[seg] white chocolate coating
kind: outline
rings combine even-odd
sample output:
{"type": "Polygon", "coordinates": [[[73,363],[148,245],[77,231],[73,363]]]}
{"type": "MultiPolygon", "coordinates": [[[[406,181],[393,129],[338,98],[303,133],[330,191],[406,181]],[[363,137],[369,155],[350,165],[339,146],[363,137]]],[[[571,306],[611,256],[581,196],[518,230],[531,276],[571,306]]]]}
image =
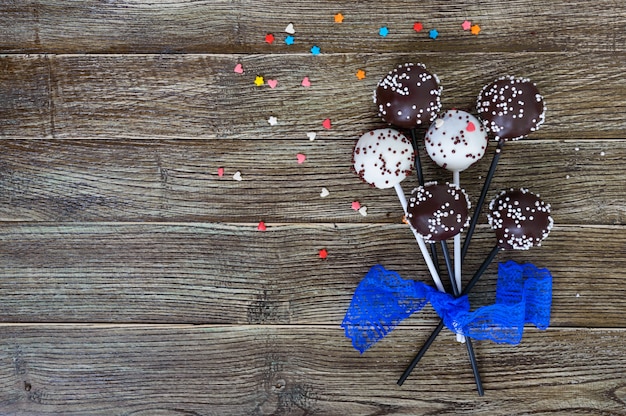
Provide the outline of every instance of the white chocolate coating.
{"type": "Polygon", "coordinates": [[[364,181],[380,189],[392,188],[406,178],[412,171],[415,161],[415,154],[410,140],[400,132],[389,128],[384,128],[370,131],[362,135],[355,146],[353,156],[354,170],[364,181]]]}
{"type": "Polygon", "coordinates": [[[439,166],[454,172],[464,171],[484,156],[488,143],[487,131],[476,117],[464,111],[456,110],[448,110],[435,120],[431,125],[425,136],[425,148],[431,159],[439,166]]]}

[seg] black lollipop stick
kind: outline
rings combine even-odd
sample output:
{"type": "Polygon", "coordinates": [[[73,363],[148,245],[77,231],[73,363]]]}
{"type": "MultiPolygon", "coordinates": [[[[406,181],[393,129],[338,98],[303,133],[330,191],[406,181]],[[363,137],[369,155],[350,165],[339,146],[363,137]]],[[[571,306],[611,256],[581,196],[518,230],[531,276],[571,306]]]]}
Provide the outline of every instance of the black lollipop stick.
{"type": "Polygon", "coordinates": [[[466,255],[476,226],[485,200],[498,163],[500,158],[505,141],[501,139],[498,142],[488,173],[481,191],[481,193],[469,225],[462,249],[461,257],[464,259],[466,255]]]}
{"type": "MultiPolygon", "coordinates": [[[[484,395],[481,377],[479,372],[471,338],[465,337],[465,342],[476,385],[479,397],[484,395]]],[[[460,296],[460,291],[457,286],[452,263],[446,241],[441,241],[442,251],[448,271],[450,281],[453,289],[453,293],[456,298],[460,296]]]]}
{"type": "MultiPolygon", "coordinates": [[[[438,335],[444,327],[443,319],[441,319],[437,327],[433,331],[430,336],[399,379],[397,383],[401,387],[413,370],[428,350],[438,335]]],[[[493,261],[496,256],[501,249],[497,244],[491,251],[467,285],[461,294],[463,296],[469,293],[473,287],[478,281],[482,275],[493,261]]]]}

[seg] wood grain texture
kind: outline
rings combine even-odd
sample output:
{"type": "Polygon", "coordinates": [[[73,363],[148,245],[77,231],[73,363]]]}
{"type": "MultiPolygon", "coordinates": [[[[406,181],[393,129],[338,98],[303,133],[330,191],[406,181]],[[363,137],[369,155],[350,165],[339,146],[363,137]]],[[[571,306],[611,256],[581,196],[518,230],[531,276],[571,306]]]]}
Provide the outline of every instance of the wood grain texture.
{"type": "Polygon", "coordinates": [[[622,116],[626,103],[622,72],[626,58],[625,53],[587,54],[578,53],[524,54],[496,53],[419,54],[362,54],[319,56],[283,55],[185,55],[41,56],[42,63],[22,55],[0,57],[0,64],[8,68],[6,77],[15,79],[17,86],[5,82],[2,93],[8,96],[0,123],[0,137],[31,138],[118,138],[293,139],[306,138],[306,132],[318,132],[320,138],[351,139],[363,132],[382,124],[372,100],[372,94],[379,79],[398,64],[420,60],[439,76],[444,87],[443,104],[445,108],[474,109],[477,94],[483,86],[500,76],[508,74],[527,77],[537,83],[548,105],[547,123],[531,137],[557,139],[586,138],[624,138],[626,123],[622,116]],[[279,80],[276,89],[254,86],[256,76],[279,80]],[[42,105],[24,113],[16,103],[22,100],[42,105]],[[25,65],[47,70],[37,75],[43,78],[39,85],[25,65]],[[364,81],[358,81],[354,74],[362,67],[369,75],[364,81]],[[322,121],[330,117],[334,127],[329,131],[322,128],[322,121]],[[306,75],[311,79],[312,86],[306,89],[299,84],[306,75]],[[237,75],[232,69],[241,62],[247,72],[237,75]],[[47,90],[46,81],[50,84],[49,100],[39,99],[47,90]],[[277,126],[269,126],[268,119],[272,115],[278,119],[277,126]],[[37,130],[27,129],[34,124],[44,126],[37,130]]]}
{"type": "MultiPolygon", "coordinates": [[[[351,169],[351,158],[354,141],[321,139],[312,142],[304,138],[299,140],[140,141],[104,140],[35,141],[5,140],[0,143],[0,220],[5,221],[117,221],[238,222],[295,223],[324,222],[393,223],[399,220],[401,209],[394,191],[375,189],[360,181],[351,169]],[[368,207],[367,216],[363,217],[350,208],[355,199],[368,207]],[[307,160],[299,166],[296,157],[298,153],[306,154],[307,160]],[[325,199],[319,195],[323,186],[331,193],[325,199]],[[241,171],[242,181],[233,181],[233,174],[241,171]],[[218,168],[224,168],[224,177],[218,177],[218,168]]],[[[618,178],[626,178],[626,142],[619,140],[528,140],[508,143],[501,159],[488,199],[507,187],[526,187],[541,195],[551,204],[555,222],[562,224],[623,224],[626,217],[626,183],[618,178]]],[[[486,157],[461,175],[462,185],[475,203],[478,197],[493,151],[493,142],[486,157]]],[[[432,163],[422,154],[425,177],[429,180],[450,181],[450,175],[432,163]]],[[[413,175],[402,183],[407,194],[418,184],[413,175]]]]}
{"type": "Polygon", "coordinates": [[[408,4],[400,0],[386,1],[383,8],[380,2],[368,0],[355,3],[347,0],[307,2],[289,1],[213,0],[209,1],[163,0],[151,2],[134,0],[110,1],[32,0],[25,2],[2,0],[0,4],[0,52],[65,53],[308,53],[310,46],[318,44],[324,52],[457,52],[469,49],[482,52],[503,51],[625,51],[626,37],[622,29],[626,21],[621,3],[613,0],[600,0],[592,2],[556,0],[549,3],[525,0],[508,1],[505,5],[495,0],[476,2],[466,0],[454,2],[422,1],[408,4]],[[461,25],[466,18],[481,26],[480,36],[462,30],[461,25]],[[285,45],[285,28],[291,21],[296,29],[294,45],[285,45]],[[343,24],[335,24],[333,17],[338,11],[346,15],[343,24]],[[275,33],[276,41],[271,46],[263,41],[267,33],[275,33]],[[380,26],[388,26],[390,33],[385,39],[378,35],[380,26]],[[440,34],[436,41],[429,38],[429,30],[436,28],[440,34]],[[423,22],[424,30],[417,34],[413,29],[413,23],[423,22]]]}
{"type": "Polygon", "coordinates": [[[73,415],[328,415],[333,414],[370,415],[374,414],[395,415],[420,414],[444,415],[475,414],[625,415],[626,387],[622,371],[626,363],[621,345],[626,341],[625,331],[587,331],[555,329],[543,332],[529,330],[520,346],[512,347],[485,342],[475,343],[487,393],[483,398],[477,398],[463,348],[448,333],[437,341],[413,376],[400,389],[395,382],[414,353],[415,346],[429,331],[428,327],[402,327],[380,345],[360,356],[353,351],[339,327],[196,327],[20,326],[4,326],[0,327],[0,384],[0,409],[4,414],[73,415]]]}
{"type": "MultiPolygon", "coordinates": [[[[407,278],[431,282],[412,235],[404,225],[358,225],[354,224],[284,225],[271,226],[266,232],[257,232],[256,225],[198,224],[163,225],[151,224],[121,224],[51,225],[19,224],[0,227],[0,287],[4,295],[2,321],[9,322],[141,322],[251,324],[340,324],[355,288],[370,267],[379,262],[407,278]],[[317,252],[324,247],[329,253],[329,258],[321,261],[317,252]]],[[[622,226],[606,227],[557,226],[541,247],[525,252],[500,253],[498,260],[531,261],[552,271],[554,277],[553,326],[622,327],[626,314],[622,275],[626,261],[620,254],[626,249],[626,234],[622,226]],[[576,240],[581,243],[573,247],[569,242],[576,240]]],[[[481,228],[477,233],[465,263],[466,276],[471,276],[493,246],[494,239],[490,231],[481,228]]],[[[494,302],[496,264],[473,291],[472,303],[476,307],[494,302]]],[[[415,317],[421,322],[433,322],[434,316],[429,312],[415,317]]]]}

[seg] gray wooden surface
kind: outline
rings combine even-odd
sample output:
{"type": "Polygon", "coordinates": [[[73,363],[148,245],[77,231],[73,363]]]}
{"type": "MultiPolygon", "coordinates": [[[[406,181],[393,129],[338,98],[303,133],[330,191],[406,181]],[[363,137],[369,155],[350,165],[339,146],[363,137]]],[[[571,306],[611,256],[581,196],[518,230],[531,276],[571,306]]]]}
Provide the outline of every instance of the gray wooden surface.
{"type": "MultiPolygon", "coordinates": [[[[626,415],[626,232],[626,117],[626,7],[615,1],[354,2],[182,1],[104,1],[0,0],[0,415],[441,415],[474,414],[626,415]],[[394,193],[367,187],[349,170],[353,144],[362,132],[382,126],[371,99],[377,81],[397,64],[421,61],[442,79],[444,107],[472,111],[479,88],[502,74],[530,77],[542,91],[548,107],[545,126],[525,140],[506,145],[488,198],[507,187],[528,187],[552,205],[555,227],[542,247],[525,252],[502,253],[498,259],[533,262],[552,271],[554,283],[551,327],[545,332],[527,326],[521,345],[511,346],[482,341],[474,343],[486,394],[478,398],[464,348],[445,330],[402,388],[395,383],[439,319],[430,308],[413,316],[363,356],[355,351],[339,326],[357,284],[372,264],[380,263],[408,278],[430,281],[394,193]],[[482,28],[476,37],[460,27],[466,18],[482,28]],[[256,76],[278,81],[276,88],[254,86],[256,76]],[[284,43],[289,22],[295,30],[293,46],[284,43]],[[367,217],[351,209],[353,200],[367,206],[367,217]],[[382,25],[390,29],[387,38],[377,34],[382,25]],[[440,33],[435,41],[427,33],[435,27],[440,33]],[[334,14],[343,13],[344,23],[334,23],[334,14]],[[309,52],[314,44],[322,49],[318,57],[309,52]],[[274,44],[264,42],[267,33],[275,34],[274,44]],[[425,29],[418,33],[412,27],[419,20],[425,29]],[[332,129],[321,125],[329,117],[332,129]],[[312,86],[300,85],[307,76],[312,86]],[[241,63],[244,74],[233,71],[241,63]]],[[[495,242],[483,216],[464,266],[467,275],[477,268],[495,242]]],[[[462,185],[476,202],[495,145],[491,143],[485,158],[461,175],[462,185]]],[[[496,273],[495,263],[469,296],[474,306],[493,302],[496,273]]],[[[422,156],[426,179],[445,181],[451,176],[422,156]]],[[[407,192],[418,184],[412,176],[402,183],[407,192]]]]}

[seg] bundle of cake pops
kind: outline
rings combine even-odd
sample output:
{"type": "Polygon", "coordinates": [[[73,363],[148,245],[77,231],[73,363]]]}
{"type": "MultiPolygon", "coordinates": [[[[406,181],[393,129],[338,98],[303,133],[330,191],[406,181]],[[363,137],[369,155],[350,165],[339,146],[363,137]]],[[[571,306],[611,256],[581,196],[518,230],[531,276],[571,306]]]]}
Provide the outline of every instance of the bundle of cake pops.
{"type": "Polygon", "coordinates": [[[476,116],[464,111],[454,109],[443,111],[441,102],[442,88],[438,77],[421,64],[408,63],[396,67],[379,82],[375,91],[374,100],[385,127],[364,133],[358,140],[353,151],[353,170],[367,184],[382,190],[395,189],[407,224],[414,237],[435,287],[418,280],[403,279],[397,272],[385,269],[381,264],[373,265],[357,287],[342,324],[355,349],[362,353],[382,339],[403,320],[430,304],[440,317],[440,322],[397,382],[402,385],[444,327],[455,333],[458,341],[465,344],[478,393],[484,392],[472,340],[488,340],[499,343],[519,344],[526,324],[532,324],[543,331],[549,325],[552,296],[552,277],[548,269],[529,264],[519,264],[511,260],[498,264],[495,303],[471,310],[467,295],[500,252],[510,250],[527,250],[541,245],[553,226],[549,205],[536,194],[525,188],[501,190],[488,206],[487,221],[495,235],[494,247],[463,287],[463,260],[467,253],[505,143],[525,138],[540,127],[545,118],[545,103],[535,84],[524,78],[504,75],[482,88],[477,97],[476,116]],[[471,207],[470,198],[460,184],[460,174],[485,155],[490,137],[498,143],[476,206],[471,207]],[[419,152],[425,152],[434,163],[452,173],[447,183],[425,182],[419,152]],[[419,186],[407,196],[400,183],[415,169],[419,186]],[[447,294],[441,277],[439,253],[443,258],[451,289],[447,294]],[[421,148],[417,132],[420,126],[426,130],[421,148]],[[452,241],[452,254],[447,242],[452,241]]]}

